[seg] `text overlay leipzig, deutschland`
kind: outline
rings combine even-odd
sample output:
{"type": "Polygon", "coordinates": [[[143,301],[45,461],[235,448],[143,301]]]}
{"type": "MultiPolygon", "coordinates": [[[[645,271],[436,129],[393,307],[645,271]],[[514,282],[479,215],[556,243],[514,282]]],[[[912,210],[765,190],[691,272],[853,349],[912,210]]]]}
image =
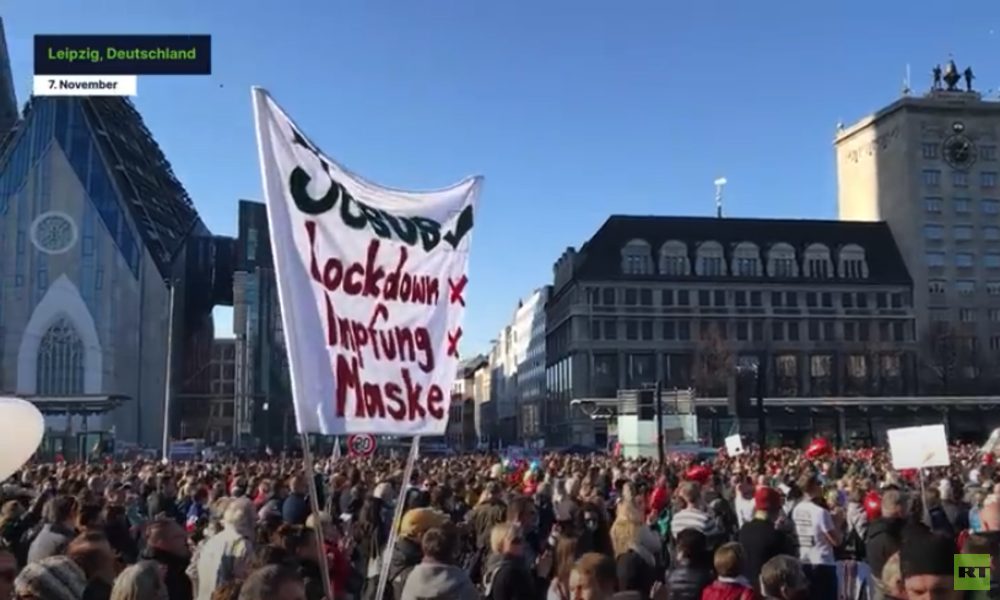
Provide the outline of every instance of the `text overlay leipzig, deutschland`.
{"type": "Polygon", "coordinates": [[[211,75],[211,39],[209,35],[35,35],[34,40],[34,75],[211,75]]]}

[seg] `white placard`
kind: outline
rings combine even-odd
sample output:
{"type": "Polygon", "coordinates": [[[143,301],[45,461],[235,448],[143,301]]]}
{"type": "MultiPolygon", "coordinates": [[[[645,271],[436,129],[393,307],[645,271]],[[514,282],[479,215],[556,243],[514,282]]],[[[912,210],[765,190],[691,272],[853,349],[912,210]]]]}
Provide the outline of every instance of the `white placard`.
{"type": "Polygon", "coordinates": [[[931,425],[892,429],[887,431],[888,441],[894,469],[918,469],[931,467],[948,466],[950,462],[947,439],[943,423],[931,425]]]}
{"type": "Polygon", "coordinates": [[[736,456],[744,453],[744,449],[741,436],[737,434],[738,435],[732,435],[725,438],[725,445],[728,456],[736,456]]]}
{"type": "Polygon", "coordinates": [[[264,90],[255,87],[253,96],[259,150],[298,432],[331,435],[371,434],[405,436],[442,435],[446,429],[454,379],[457,372],[468,279],[467,268],[476,203],[483,179],[471,178],[436,192],[407,192],[385,188],[360,178],[321,153],[264,90]]]}
{"type": "Polygon", "coordinates": [[[105,76],[83,75],[61,76],[35,75],[33,79],[33,94],[37,96],[137,96],[137,76],[105,76]]]}

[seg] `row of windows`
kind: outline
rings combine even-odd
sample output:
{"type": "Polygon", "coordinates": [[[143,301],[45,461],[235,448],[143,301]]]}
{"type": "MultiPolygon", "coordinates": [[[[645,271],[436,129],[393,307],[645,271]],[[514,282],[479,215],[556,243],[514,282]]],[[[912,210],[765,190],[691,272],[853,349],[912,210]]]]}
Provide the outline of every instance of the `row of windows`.
{"type": "MultiPolygon", "coordinates": [[[[963,224],[951,226],[951,239],[958,242],[969,241],[974,241],[976,229],[974,225],[963,224]]],[[[942,241],[946,239],[946,226],[938,224],[928,224],[924,226],[924,234],[926,240],[933,241],[942,241]]],[[[981,235],[981,239],[985,241],[1000,241],[1000,227],[990,225],[980,228],[981,235]]]]}
{"type": "MultiPolygon", "coordinates": [[[[953,255],[954,267],[962,269],[970,269],[976,267],[976,254],[969,252],[960,252],[953,255]]],[[[928,268],[941,268],[947,266],[947,253],[940,251],[931,251],[925,253],[925,263],[928,268]]],[[[988,252],[982,256],[982,266],[987,269],[1000,269],[1000,252],[988,252]]]]}
{"type": "Polygon", "coordinates": [[[985,314],[988,321],[994,323],[1000,323],[1000,309],[992,308],[982,311],[972,308],[960,308],[958,312],[958,320],[963,323],[975,323],[981,320],[980,317],[985,314]]]}
{"type": "MultiPolygon", "coordinates": [[[[951,210],[954,214],[965,215],[971,214],[973,211],[974,200],[967,197],[953,197],[951,200],[951,210]]],[[[979,214],[991,216],[1000,214],[1000,200],[992,198],[979,199],[979,214]]],[[[945,199],[939,196],[930,196],[925,198],[925,209],[928,214],[940,214],[945,212],[946,205],[945,199]]]]}
{"type": "MultiPolygon", "coordinates": [[[[702,276],[727,276],[755,277],[764,276],[792,278],[800,276],[799,252],[788,243],[776,243],[764,251],[757,245],[751,242],[741,242],[731,249],[731,261],[727,259],[726,248],[718,242],[709,240],[698,244],[695,249],[694,274],[702,276]]],[[[692,276],[692,266],[687,243],[677,240],[668,241],[660,247],[658,266],[653,258],[652,247],[646,240],[632,239],[621,250],[622,261],[621,267],[624,274],[647,275],[660,274],[674,276],[692,276]]],[[[826,244],[815,243],[808,246],[802,255],[801,275],[814,278],[829,278],[834,277],[861,279],[869,277],[865,249],[856,244],[847,244],[837,250],[835,267],[834,254],[826,244]]]]}
{"type": "Polygon", "coordinates": [[[839,297],[839,306],[846,308],[858,308],[901,309],[912,304],[908,293],[898,292],[875,292],[857,291],[836,293],[828,292],[775,291],[768,293],[760,291],[732,290],[697,290],[605,287],[588,290],[590,303],[596,306],[655,306],[658,298],[660,306],[738,307],[764,307],[765,299],[769,299],[771,307],[796,308],[803,306],[810,308],[835,308],[835,302],[839,297]]]}
{"type": "MultiPolygon", "coordinates": [[[[980,283],[974,280],[962,279],[954,282],[954,288],[960,295],[974,295],[980,287],[980,283]]],[[[941,295],[947,293],[950,283],[946,280],[932,280],[928,282],[928,290],[931,295],[941,295]]],[[[988,281],[981,285],[981,289],[984,289],[989,296],[1000,296],[1000,281],[988,281]]]]}
{"type": "MultiPolygon", "coordinates": [[[[940,145],[932,142],[924,142],[921,147],[923,159],[934,160],[940,158],[940,145]]],[[[997,160],[997,147],[993,145],[983,145],[978,147],[978,155],[980,160],[985,161],[992,162],[997,160]]]]}
{"type": "MultiPolygon", "coordinates": [[[[905,321],[884,321],[878,322],[864,321],[774,320],[767,322],[763,320],[738,320],[730,322],[723,320],[672,320],[656,321],[648,319],[593,319],[590,323],[590,339],[597,341],[614,341],[622,339],[629,341],[691,341],[695,330],[700,341],[711,341],[715,336],[722,340],[751,341],[767,341],[766,332],[770,331],[770,341],[855,342],[881,341],[886,342],[903,342],[912,340],[910,329],[905,321]]],[[[1000,309],[996,315],[1000,320],[1000,309]]]]}
{"type": "MultiPolygon", "coordinates": [[[[938,169],[925,169],[922,173],[922,181],[925,186],[934,187],[940,186],[942,182],[942,171],[938,169]]],[[[998,172],[979,172],[979,186],[984,189],[993,189],[997,187],[998,177],[998,172]]],[[[951,186],[960,188],[969,187],[970,183],[970,174],[964,171],[956,170],[951,172],[951,186]]]]}
{"type": "MultiPolygon", "coordinates": [[[[904,359],[899,353],[890,353],[854,354],[836,356],[825,353],[803,354],[778,354],[773,356],[773,380],[768,394],[775,393],[781,396],[798,396],[804,392],[813,395],[827,395],[835,393],[865,392],[846,385],[841,389],[835,390],[834,379],[840,379],[844,385],[863,380],[878,387],[867,392],[892,394],[903,392],[904,359]],[[843,375],[843,379],[836,377],[838,368],[843,375]]],[[[662,360],[662,375],[670,386],[679,388],[703,385],[712,386],[712,382],[699,382],[695,372],[696,354],[677,354],[629,353],[624,355],[625,362],[620,364],[621,353],[594,353],[593,368],[588,389],[580,392],[602,396],[613,396],[622,384],[629,388],[636,388],[655,381],[657,360],[662,360]]],[[[719,389],[706,389],[702,392],[725,394],[725,382],[719,389]]]]}

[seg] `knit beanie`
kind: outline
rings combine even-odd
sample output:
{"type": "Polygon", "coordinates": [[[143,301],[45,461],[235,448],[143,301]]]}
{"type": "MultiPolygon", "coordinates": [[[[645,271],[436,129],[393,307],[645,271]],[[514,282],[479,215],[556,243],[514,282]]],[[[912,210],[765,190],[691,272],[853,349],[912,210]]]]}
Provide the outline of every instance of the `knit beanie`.
{"type": "Polygon", "coordinates": [[[930,575],[945,576],[954,575],[954,564],[955,544],[951,537],[937,534],[926,534],[917,540],[904,544],[900,550],[900,571],[904,581],[911,576],[930,575]]]}

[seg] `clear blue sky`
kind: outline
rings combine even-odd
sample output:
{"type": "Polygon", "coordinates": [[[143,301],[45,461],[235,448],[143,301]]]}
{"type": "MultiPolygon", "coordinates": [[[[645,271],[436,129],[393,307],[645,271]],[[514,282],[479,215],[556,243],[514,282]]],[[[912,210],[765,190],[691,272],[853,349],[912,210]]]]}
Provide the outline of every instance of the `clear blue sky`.
{"type": "MultiPolygon", "coordinates": [[[[211,77],[141,78],[136,102],[209,226],[220,234],[234,232],[237,198],[261,198],[250,102],[250,85],[264,85],[327,153],[371,179],[399,188],[438,188],[475,172],[486,175],[486,188],[473,244],[466,352],[484,349],[512,314],[519,297],[550,280],[552,263],[567,246],[582,244],[610,213],[706,215],[713,213],[713,179],[727,176],[727,213],[740,216],[835,217],[835,174],[831,141],[837,121],[849,123],[898,97],[907,64],[911,64],[913,88],[926,90],[931,67],[952,53],[962,68],[971,62],[983,89],[1000,87],[1000,4],[984,0],[941,3],[913,0],[814,2],[791,1],[545,0],[172,0],[164,2],[141,0],[8,1],[3,11],[21,99],[26,96],[31,74],[31,35],[38,33],[205,33],[213,35],[214,73],[211,77]]],[[[216,326],[224,334],[232,325],[226,310],[216,326]]]]}

